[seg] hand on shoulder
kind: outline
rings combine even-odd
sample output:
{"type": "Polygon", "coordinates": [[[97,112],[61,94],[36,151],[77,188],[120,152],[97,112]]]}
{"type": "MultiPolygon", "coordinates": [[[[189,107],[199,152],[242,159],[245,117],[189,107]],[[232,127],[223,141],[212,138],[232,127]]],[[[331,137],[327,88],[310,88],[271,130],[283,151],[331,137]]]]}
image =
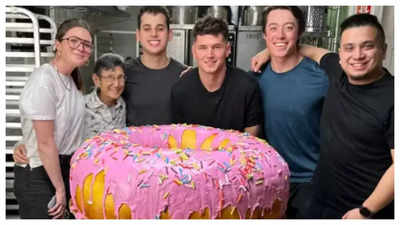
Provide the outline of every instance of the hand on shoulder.
{"type": "Polygon", "coordinates": [[[193,69],[193,67],[191,66],[187,66],[186,69],[185,69],[180,73],[179,78],[182,78],[185,74],[193,69]]]}

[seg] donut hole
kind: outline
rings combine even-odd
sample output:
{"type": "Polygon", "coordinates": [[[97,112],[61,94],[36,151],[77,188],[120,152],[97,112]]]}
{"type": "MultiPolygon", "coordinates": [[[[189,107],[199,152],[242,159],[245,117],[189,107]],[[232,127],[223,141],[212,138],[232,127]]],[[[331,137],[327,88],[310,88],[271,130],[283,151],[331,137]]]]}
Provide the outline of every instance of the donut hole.
{"type": "MultiPolygon", "coordinates": [[[[214,151],[219,150],[222,148],[227,148],[231,142],[230,138],[220,133],[213,133],[197,131],[193,129],[188,129],[178,130],[174,132],[167,132],[160,130],[154,129],[151,134],[143,136],[141,132],[132,132],[132,134],[129,138],[129,142],[135,145],[147,148],[161,148],[174,150],[181,149],[190,149],[195,150],[214,151]]],[[[128,128],[131,129],[136,129],[134,128],[128,128]]]]}

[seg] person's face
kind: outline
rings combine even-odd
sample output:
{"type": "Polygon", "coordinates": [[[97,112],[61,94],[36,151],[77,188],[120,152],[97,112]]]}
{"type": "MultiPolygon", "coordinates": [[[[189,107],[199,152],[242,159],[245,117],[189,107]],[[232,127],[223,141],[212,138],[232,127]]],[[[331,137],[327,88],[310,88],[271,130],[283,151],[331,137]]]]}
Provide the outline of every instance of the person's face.
{"type": "Polygon", "coordinates": [[[386,48],[384,44],[381,43],[377,36],[377,30],[371,26],[362,26],[360,27],[355,27],[344,30],[341,36],[341,42],[339,50],[340,62],[342,68],[345,72],[348,78],[350,83],[357,84],[361,84],[368,83],[381,75],[380,72],[382,68],[382,63],[385,57],[386,48]]]}
{"type": "Polygon", "coordinates": [[[137,29],[136,34],[136,39],[142,44],[143,54],[158,55],[165,54],[166,52],[168,41],[172,39],[172,35],[171,31],[167,28],[166,18],[163,14],[159,13],[158,14],[144,13],[141,17],[141,22],[140,29],[137,29]]]}
{"type": "Polygon", "coordinates": [[[120,67],[122,66],[117,66],[113,68],[108,70],[102,69],[100,75],[93,74],[92,78],[96,86],[96,87],[100,88],[100,99],[105,100],[110,102],[116,101],[121,95],[124,89],[125,83],[125,77],[124,70],[120,67]]]}
{"type": "Polygon", "coordinates": [[[78,67],[86,64],[91,54],[93,48],[91,35],[90,35],[89,31],[84,28],[80,27],[74,27],[67,31],[63,37],[61,41],[56,41],[57,56],[70,63],[75,67],[78,67]]]}
{"type": "Polygon", "coordinates": [[[298,29],[299,29],[297,20],[289,10],[277,9],[270,12],[267,17],[267,21],[264,32],[264,37],[266,41],[266,45],[271,56],[271,58],[278,57],[287,57],[292,55],[296,50],[296,45],[298,38],[298,29]]]}
{"type": "Polygon", "coordinates": [[[226,58],[231,54],[230,46],[229,42],[225,41],[222,34],[218,34],[217,36],[209,34],[204,35],[198,35],[192,47],[192,53],[198,64],[199,70],[210,74],[214,74],[220,72],[226,65],[226,58]]]}

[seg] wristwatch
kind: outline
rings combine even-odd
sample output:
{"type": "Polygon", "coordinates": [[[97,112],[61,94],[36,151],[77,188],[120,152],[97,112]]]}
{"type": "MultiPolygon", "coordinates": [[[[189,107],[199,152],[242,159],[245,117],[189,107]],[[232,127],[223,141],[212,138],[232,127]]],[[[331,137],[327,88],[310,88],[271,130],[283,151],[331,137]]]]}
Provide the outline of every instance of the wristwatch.
{"type": "Polygon", "coordinates": [[[359,211],[361,215],[367,218],[371,218],[373,215],[373,214],[367,207],[361,206],[360,208],[359,206],[359,211]]]}

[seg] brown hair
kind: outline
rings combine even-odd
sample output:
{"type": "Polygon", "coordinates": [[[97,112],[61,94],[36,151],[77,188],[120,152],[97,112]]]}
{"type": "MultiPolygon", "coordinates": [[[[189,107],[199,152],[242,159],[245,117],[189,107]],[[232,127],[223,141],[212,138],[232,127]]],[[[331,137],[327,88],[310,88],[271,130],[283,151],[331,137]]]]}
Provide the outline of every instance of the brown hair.
{"type": "Polygon", "coordinates": [[[223,19],[210,16],[205,16],[196,22],[193,31],[194,38],[196,39],[198,35],[205,35],[209,34],[217,36],[221,33],[223,37],[226,42],[227,42],[229,33],[227,24],[223,19]]]}
{"type": "MultiPolygon", "coordinates": [[[[93,40],[93,35],[90,28],[89,24],[84,20],[83,19],[73,18],[74,19],[69,19],[60,24],[57,30],[56,39],[56,40],[61,42],[65,34],[71,29],[77,27],[81,27],[87,30],[90,34],[93,40]]],[[[81,80],[79,68],[76,68],[72,71],[71,76],[78,90],[81,90],[83,85],[82,78],[81,80]]]]}

